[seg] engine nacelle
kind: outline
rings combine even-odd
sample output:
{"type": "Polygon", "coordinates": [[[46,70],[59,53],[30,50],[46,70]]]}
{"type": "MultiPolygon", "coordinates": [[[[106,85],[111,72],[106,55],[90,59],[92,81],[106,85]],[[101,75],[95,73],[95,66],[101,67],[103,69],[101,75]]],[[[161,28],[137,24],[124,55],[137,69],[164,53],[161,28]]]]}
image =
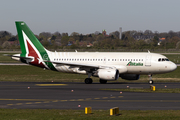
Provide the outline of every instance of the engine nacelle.
{"type": "Polygon", "coordinates": [[[123,79],[130,80],[137,80],[141,77],[140,76],[139,74],[122,74],[119,76],[123,79]]]}
{"type": "Polygon", "coordinates": [[[107,80],[117,80],[119,77],[119,71],[116,69],[99,69],[98,72],[98,76],[100,79],[107,80]]]}

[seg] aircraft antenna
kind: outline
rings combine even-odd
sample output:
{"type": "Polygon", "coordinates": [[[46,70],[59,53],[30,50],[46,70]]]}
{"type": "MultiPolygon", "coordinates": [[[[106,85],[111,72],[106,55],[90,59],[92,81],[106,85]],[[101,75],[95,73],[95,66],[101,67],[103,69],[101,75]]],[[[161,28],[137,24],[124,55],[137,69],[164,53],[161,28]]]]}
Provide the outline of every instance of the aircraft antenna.
{"type": "Polygon", "coordinates": [[[149,49],[148,52],[149,53],[150,53],[149,49]]]}

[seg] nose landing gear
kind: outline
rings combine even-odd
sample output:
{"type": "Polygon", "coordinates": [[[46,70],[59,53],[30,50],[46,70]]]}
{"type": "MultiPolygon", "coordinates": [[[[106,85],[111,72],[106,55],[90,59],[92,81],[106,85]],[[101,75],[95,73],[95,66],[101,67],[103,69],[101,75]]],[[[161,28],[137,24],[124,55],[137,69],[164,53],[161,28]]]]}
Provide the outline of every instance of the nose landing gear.
{"type": "Polygon", "coordinates": [[[149,84],[153,84],[152,75],[152,74],[147,75],[149,76],[149,84]]]}

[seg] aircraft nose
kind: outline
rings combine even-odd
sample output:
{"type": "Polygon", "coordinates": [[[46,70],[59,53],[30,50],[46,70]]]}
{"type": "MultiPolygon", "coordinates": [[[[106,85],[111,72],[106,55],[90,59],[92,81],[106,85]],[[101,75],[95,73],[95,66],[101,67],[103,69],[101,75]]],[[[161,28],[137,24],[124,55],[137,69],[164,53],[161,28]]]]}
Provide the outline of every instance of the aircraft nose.
{"type": "Polygon", "coordinates": [[[171,67],[170,67],[173,72],[177,67],[177,65],[173,63],[172,65],[171,63],[171,67]]]}

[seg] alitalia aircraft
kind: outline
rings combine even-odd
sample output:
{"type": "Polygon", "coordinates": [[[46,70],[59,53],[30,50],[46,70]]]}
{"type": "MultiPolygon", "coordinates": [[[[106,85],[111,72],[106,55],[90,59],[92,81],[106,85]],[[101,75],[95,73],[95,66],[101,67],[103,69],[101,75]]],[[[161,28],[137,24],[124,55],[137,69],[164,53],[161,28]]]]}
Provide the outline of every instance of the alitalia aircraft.
{"type": "Polygon", "coordinates": [[[158,74],[167,73],[173,71],[177,68],[176,64],[168,60],[168,58],[163,55],[159,54],[151,53],[149,51],[146,53],[141,53],[133,52],[135,53],[125,52],[82,52],[53,52],[49,51],[45,48],[42,45],[32,32],[28,27],[25,22],[17,21],[16,24],[19,40],[22,54],[16,54],[12,56],[12,59],[18,60],[24,63],[51,70],[55,71],[71,73],[84,74],[88,76],[85,80],[85,84],[90,84],[94,81],[89,77],[94,76],[100,78],[100,83],[106,83],[107,81],[111,81],[116,80],[120,77],[127,80],[138,80],[141,74],[146,74],[150,76],[149,83],[154,83],[151,76],[154,74],[158,74]]]}

